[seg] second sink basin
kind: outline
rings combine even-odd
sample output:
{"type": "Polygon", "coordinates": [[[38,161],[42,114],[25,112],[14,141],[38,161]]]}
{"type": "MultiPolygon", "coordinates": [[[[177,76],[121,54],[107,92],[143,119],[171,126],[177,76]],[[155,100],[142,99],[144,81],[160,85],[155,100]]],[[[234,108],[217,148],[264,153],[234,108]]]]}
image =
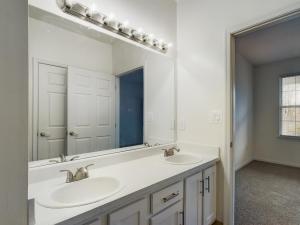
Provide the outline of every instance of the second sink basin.
{"type": "Polygon", "coordinates": [[[172,164],[182,165],[191,164],[197,163],[202,161],[203,160],[199,157],[195,155],[189,154],[175,154],[175,155],[167,157],[165,157],[165,162],[172,164]]]}
{"type": "Polygon", "coordinates": [[[65,184],[54,189],[43,193],[38,196],[36,200],[41,205],[45,207],[52,208],[66,208],[80,206],[89,204],[94,203],[110,196],[120,191],[122,187],[119,181],[112,177],[98,177],[96,178],[90,178],[75,182],[71,183],[65,184]]]}

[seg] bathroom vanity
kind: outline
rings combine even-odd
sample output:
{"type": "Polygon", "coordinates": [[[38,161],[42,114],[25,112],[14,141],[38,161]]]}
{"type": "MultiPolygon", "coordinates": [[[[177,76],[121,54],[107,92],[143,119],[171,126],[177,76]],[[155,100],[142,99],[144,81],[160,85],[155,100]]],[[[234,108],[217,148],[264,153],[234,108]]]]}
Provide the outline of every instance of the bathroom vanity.
{"type": "MultiPolygon", "coordinates": [[[[210,225],[216,220],[216,164],[219,159],[218,148],[197,146],[191,147],[183,145],[180,152],[171,157],[188,155],[198,160],[191,162],[185,161],[177,162],[175,157],[175,163],[166,160],[160,147],[152,148],[146,150],[142,149],[113,155],[101,156],[95,158],[68,163],[64,165],[52,165],[47,168],[32,168],[29,172],[29,198],[35,198],[35,219],[37,225],[57,224],[88,225],[144,225],[149,224],[158,225],[169,224],[173,225],[196,224],[210,225]],[[74,184],[100,178],[109,178],[117,180],[119,184],[114,191],[111,187],[112,194],[96,202],[75,205],[79,202],[83,202],[94,189],[83,185],[78,189],[74,184]],[[62,169],[74,170],[91,163],[95,165],[89,169],[90,177],[85,180],[65,184],[66,175],[58,172],[62,169]],[[63,193],[74,198],[62,195],[56,200],[52,192],[66,185],[74,185],[75,189],[63,193]],[[48,202],[42,197],[47,194],[52,195],[52,200],[48,202]]],[[[98,190],[100,194],[104,190],[101,186],[98,190]]],[[[102,185],[106,185],[104,180],[102,185]]]]}
{"type": "Polygon", "coordinates": [[[219,149],[215,147],[204,147],[199,145],[177,142],[176,137],[177,128],[176,119],[175,56],[168,54],[169,45],[142,31],[126,25],[83,3],[87,1],[43,0],[29,0],[29,90],[29,122],[28,153],[29,169],[28,192],[30,225],[149,225],[210,225],[216,220],[216,196],[217,162],[219,158],[219,149]]]}

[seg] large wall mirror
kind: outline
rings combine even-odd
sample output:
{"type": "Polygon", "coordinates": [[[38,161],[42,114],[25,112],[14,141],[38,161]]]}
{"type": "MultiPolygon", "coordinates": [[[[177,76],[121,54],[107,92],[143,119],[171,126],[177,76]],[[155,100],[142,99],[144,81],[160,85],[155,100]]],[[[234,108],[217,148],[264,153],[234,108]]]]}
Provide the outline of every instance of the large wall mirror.
{"type": "Polygon", "coordinates": [[[144,48],[100,32],[77,23],[30,6],[29,29],[29,72],[30,76],[29,89],[29,126],[29,160],[31,166],[61,162],[60,154],[67,156],[67,160],[89,157],[96,155],[144,147],[148,145],[166,144],[174,142],[175,134],[175,116],[174,63],[172,59],[144,48]]]}

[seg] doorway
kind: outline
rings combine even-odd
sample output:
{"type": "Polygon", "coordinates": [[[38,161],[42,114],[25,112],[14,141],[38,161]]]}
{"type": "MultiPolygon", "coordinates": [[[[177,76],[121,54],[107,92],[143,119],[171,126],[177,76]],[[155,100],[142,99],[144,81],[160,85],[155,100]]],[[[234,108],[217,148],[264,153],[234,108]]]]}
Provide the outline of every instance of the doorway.
{"type": "MultiPolygon", "coordinates": [[[[246,92],[247,90],[241,86],[238,86],[237,81],[237,57],[236,51],[238,47],[237,42],[238,39],[245,36],[261,30],[268,29],[272,27],[298,18],[299,14],[298,10],[294,10],[294,11],[280,15],[277,15],[257,23],[242,27],[228,33],[228,49],[227,54],[228,60],[228,84],[227,100],[228,106],[227,110],[228,114],[227,134],[227,147],[232,150],[228,152],[228,158],[229,162],[228,167],[229,189],[230,194],[228,198],[228,205],[230,205],[229,214],[230,218],[228,220],[230,224],[240,225],[234,222],[236,193],[237,193],[236,186],[235,172],[237,167],[243,168],[243,165],[239,166],[235,165],[235,157],[238,149],[241,145],[241,139],[237,137],[240,127],[238,127],[238,117],[243,122],[245,122],[238,109],[237,101],[243,102],[252,100],[246,99],[241,99],[237,91],[239,88],[246,92]]],[[[247,221],[251,224],[272,224],[269,219],[266,221],[247,221]]],[[[247,220],[247,212],[242,217],[247,220]]],[[[277,79],[278,86],[275,88],[279,88],[279,80],[277,79]]],[[[254,165],[255,169],[259,167],[259,165],[254,165]]],[[[245,165],[253,160],[246,161],[245,165]]],[[[260,204],[254,204],[258,207],[260,204]]],[[[246,111],[245,107],[241,108],[246,111]]],[[[279,112],[278,107],[275,109],[279,112]]],[[[262,209],[259,213],[263,213],[262,209]]],[[[290,224],[289,221],[285,224],[290,224]]],[[[248,223],[243,222],[244,225],[248,223]]],[[[248,80],[247,82],[252,82],[248,80]]],[[[247,180],[246,184],[248,185],[247,180]]],[[[276,133],[277,137],[278,133],[276,133]]]]}
{"type": "Polygon", "coordinates": [[[137,145],[140,145],[144,143],[144,127],[143,123],[144,119],[144,72],[143,68],[138,68],[133,70],[126,72],[118,76],[118,82],[119,95],[118,93],[119,99],[118,103],[119,111],[119,115],[118,122],[119,120],[118,133],[119,137],[118,138],[119,147],[125,147],[137,145]]]}

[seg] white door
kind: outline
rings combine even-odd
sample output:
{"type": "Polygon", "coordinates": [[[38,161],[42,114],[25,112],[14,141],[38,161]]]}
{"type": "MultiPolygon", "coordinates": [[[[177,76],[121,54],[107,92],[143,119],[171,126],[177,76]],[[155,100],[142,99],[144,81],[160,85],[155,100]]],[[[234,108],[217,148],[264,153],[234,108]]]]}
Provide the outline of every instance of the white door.
{"type": "Polygon", "coordinates": [[[157,215],[151,218],[151,225],[183,225],[183,205],[182,201],[179,201],[179,202],[163,211],[157,215]]]}
{"type": "Polygon", "coordinates": [[[38,132],[38,147],[37,156],[38,160],[52,158],[57,157],[61,153],[65,153],[67,144],[66,141],[67,113],[67,70],[66,68],[50,65],[40,63],[38,66],[38,132]]]}
{"type": "Polygon", "coordinates": [[[68,142],[68,154],[79,154],[114,148],[115,146],[115,80],[114,76],[73,67],[68,67],[68,135],[69,133],[68,142]]]}
{"type": "Polygon", "coordinates": [[[203,174],[204,182],[204,195],[203,208],[203,225],[210,225],[214,223],[216,219],[216,165],[205,170],[203,174]]]}
{"type": "Polygon", "coordinates": [[[147,204],[148,203],[146,199],[144,199],[129,205],[109,215],[109,225],[148,225],[147,212],[148,211],[147,204]]]}
{"type": "Polygon", "coordinates": [[[202,221],[203,199],[204,189],[203,176],[201,171],[200,173],[199,173],[187,178],[185,184],[185,225],[202,225],[202,221]]]}

